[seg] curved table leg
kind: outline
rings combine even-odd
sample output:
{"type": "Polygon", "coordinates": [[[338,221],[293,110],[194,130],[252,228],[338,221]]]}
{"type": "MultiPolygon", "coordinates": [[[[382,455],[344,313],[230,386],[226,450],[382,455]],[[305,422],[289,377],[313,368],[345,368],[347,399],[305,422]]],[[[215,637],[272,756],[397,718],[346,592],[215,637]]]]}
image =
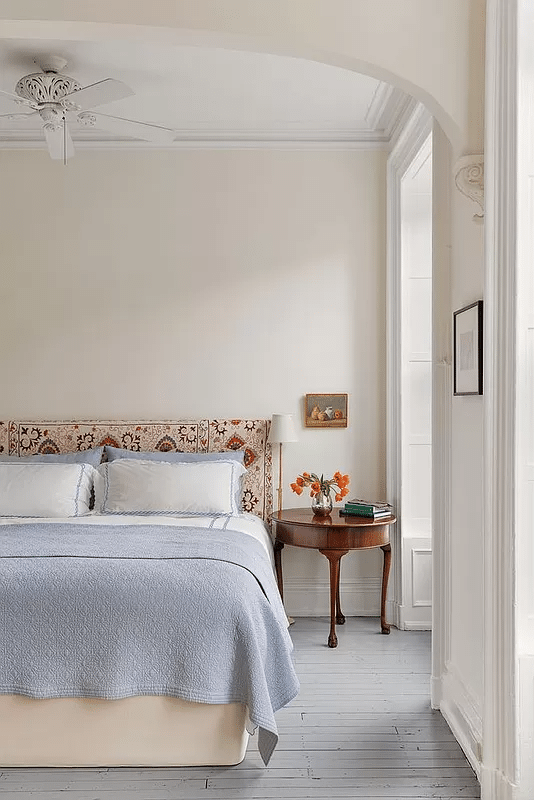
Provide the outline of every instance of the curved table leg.
{"type": "Polygon", "coordinates": [[[284,547],[284,543],[280,542],[276,540],[274,543],[274,552],[275,568],[277,580],[278,587],[280,595],[283,602],[283,582],[282,567],[281,552],[284,547]]]}
{"type": "Polygon", "coordinates": [[[386,614],[385,610],[386,606],[386,599],[391,560],[391,544],[380,546],[384,554],[384,558],[382,582],[381,605],[381,632],[384,634],[390,634],[390,626],[386,621],[386,614]]]}
{"type": "Polygon", "coordinates": [[[341,609],[340,602],[340,563],[339,568],[337,579],[336,594],[336,624],[341,625],[345,623],[345,617],[341,609]]]}
{"type": "Polygon", "coordinates": [[[335,630],[337,601],[339,589],[340,560],[349,550],[328,550],[320,549],[319,551],[330,561],[330,612],[331,610],[330,631],[328,641],[328,646],[332,648],[337,647],[338,642],[335,630]]]}

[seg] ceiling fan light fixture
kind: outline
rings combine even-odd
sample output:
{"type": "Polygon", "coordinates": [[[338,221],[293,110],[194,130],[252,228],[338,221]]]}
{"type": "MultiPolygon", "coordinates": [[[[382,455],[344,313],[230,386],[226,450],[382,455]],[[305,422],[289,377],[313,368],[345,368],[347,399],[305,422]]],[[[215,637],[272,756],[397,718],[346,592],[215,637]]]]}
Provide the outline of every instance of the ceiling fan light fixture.
{"type": "Polygon", "coordinates": [[[43,108],[39,110],[39,114],[42,120],[46,123],[55,126],[62,123],[64,116],[63,111],[60,106],[54,106],[50,105],[43,108]]]}
{"type": "Polygon", "coordinates": [[[97,120],[96,115],[88,111],[82,112],[77,115],[78,122],[87,127],[96,127],[97,120]]]}

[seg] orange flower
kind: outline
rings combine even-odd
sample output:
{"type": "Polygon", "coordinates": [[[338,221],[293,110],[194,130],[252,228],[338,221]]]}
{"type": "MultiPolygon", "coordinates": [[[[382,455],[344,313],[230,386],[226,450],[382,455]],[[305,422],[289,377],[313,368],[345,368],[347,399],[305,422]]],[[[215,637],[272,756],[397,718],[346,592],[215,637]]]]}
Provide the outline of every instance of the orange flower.
{"type": "Polygon", "coordinates": [[[326,496],[330,496],[331,490],[335,492],[335,499],[337,503],[348,494],[349,475],[342,475],[341,471],[336,471],[331,478],[326,478],[315,473],[302,472],[296,479],[295,482],[290,484],[292,490],[298,495],[302,494],[304,488],[308,488],[312,498],[322,491],[326,496]]]}

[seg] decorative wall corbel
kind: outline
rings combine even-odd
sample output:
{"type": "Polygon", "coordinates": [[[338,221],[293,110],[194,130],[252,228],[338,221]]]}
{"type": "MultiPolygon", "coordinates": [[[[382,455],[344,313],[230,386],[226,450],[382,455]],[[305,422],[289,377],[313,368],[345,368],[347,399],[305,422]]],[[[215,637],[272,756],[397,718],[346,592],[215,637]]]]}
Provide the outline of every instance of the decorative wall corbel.
{"type": "Polygon", "coordinates": [[[477,213],[473,215],[473,222],[482,223],[484,219],[484,158],[483,154],[473,154],[462,157],[456,162],[454,170],[455,180],[456,185],[460,192],[476,203],[481,208],[481,213],[477,213]]]}

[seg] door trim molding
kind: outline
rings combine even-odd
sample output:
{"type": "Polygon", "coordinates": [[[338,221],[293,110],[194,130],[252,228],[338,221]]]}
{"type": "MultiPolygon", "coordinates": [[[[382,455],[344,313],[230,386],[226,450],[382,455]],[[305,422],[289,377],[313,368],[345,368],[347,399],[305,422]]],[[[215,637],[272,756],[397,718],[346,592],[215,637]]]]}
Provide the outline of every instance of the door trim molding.
{"type": "Polygon", "coordinates": [[[485,215],[485,324],[484,347],[485,375],[484,398],[484,465],[484,697],[482,798],[496,800],[495,788],[499,783],[511,787],[518,779],[517,746],[517,690],[515,668],[515,470],[516,372],[516,223],[517,207],[516,192],[517,160],[516,130],[517,86],[517,0],[487,0],[486,68],[485,215]]]}
{"type": "Polygon", "coordinates": [[[395,145],[388,157],[387,168],[387,258],[386,305],[387,391],[386,430],[387,453],[386,460],[386,484],[387,498],[396,510],[398,521],[391,532],[391,538],[393,567],[390,585],[390,597],[393,612],[391,622],[397,627],[403,626],[401,610],[405,601],[402,595],[401,488],[401,399],[400,351],[401,345],[399,333],[401,329],[401,181],[407,170],[432,132],[432,117],[422,104],[418,103],[399,136],[395,145]]]}

